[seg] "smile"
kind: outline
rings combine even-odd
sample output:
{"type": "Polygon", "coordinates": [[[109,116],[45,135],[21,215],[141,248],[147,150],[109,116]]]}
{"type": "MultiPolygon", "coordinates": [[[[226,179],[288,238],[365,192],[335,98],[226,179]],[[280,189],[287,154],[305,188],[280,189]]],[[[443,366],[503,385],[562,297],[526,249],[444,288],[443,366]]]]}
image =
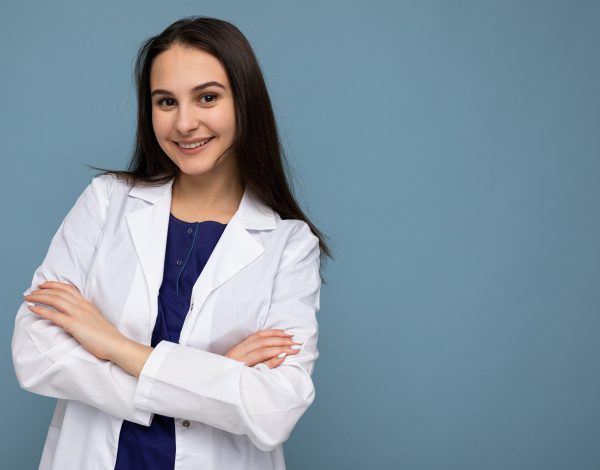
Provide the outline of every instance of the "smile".
{"type": "Polygon", "coordinates": [[[214,137],[211,137],[211,138],[193,143],[188,144],[176,142],[177,145],[182,148],[187,149],[194,149],[205,145],[214,137]]]}

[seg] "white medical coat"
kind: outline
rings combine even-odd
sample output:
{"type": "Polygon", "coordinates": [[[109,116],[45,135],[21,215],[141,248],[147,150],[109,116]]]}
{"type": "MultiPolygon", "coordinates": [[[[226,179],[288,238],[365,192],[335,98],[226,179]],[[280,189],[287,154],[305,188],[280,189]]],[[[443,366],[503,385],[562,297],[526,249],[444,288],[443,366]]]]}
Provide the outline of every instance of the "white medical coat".
{"type": "MultiPolygon", "coordinates": [[[[318,239],[303,220],[285,220],[246,189],[239,207],[229,223],[194,286],[190,309],[183,325],[179,344],[162,340],[151,353],[138,379],[111,362],[97,359],[64,330],[31,312],[24,301],[17,312],[12,343],[13,360],[18,382],[23,389],[58,399],[39,465],[41,470],[114,469],[122,419],[149,426],[154,413],[175,417],[176,449],[175,470],[285,469],[282,445],[315,396],[311,375],[318,353],[317,346],[320,287],[318,239]],[[250,334],[267,327],[292,330],[303,344],[299,354],[288,356],[280,367],[270,369],[262,363],[252,367],[222,355],[250,334]]],[[[162,280],[173,179],[157,187],[131,186],[109,174],[93,178],[66,216],[52,240],[47,255],[34,274],[30,291],[47,279],[74,284],[125,336],[149,346],[157,312],[159,290],[162,280]]]]}

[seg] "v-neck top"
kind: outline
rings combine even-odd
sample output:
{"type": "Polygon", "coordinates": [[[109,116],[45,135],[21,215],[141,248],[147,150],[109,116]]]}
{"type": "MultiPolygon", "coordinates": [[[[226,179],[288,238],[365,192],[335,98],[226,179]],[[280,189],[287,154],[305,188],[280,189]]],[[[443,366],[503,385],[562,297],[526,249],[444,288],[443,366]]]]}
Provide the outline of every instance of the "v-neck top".
{"type": "MultiPolygon", "coordinates": [[[[154,347],[163,340],[178,343],[181,330],[190,306],[192,289],[227,225],[216,221],[188,222],[181,220],[170,214],[169,219],[163,278],[158,297],[158,312],[150,345],[154,347]]],[[[175,424],[173,418],[155,414],[149,427],[144,426],[124,420],[121,428],[115,470],[173,470],[175,463],[175,424]]]]}

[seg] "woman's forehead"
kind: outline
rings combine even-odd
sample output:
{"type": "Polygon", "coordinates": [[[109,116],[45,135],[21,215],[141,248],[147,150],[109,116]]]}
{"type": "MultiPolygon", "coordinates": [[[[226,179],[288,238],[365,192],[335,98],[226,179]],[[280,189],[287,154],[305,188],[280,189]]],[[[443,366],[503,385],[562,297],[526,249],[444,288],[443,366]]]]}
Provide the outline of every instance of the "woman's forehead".
{"type": "Polygon", "coordinates": [[[214,56],[203,50],[188,46],[174,45],[154,58],[150,73],[150,84],[152,89],[158,88],[181,92],[190,90],[200,84],[214,81],[222,84],[228,88],[228,81],[226,72],[220,61],[214,56]]]}

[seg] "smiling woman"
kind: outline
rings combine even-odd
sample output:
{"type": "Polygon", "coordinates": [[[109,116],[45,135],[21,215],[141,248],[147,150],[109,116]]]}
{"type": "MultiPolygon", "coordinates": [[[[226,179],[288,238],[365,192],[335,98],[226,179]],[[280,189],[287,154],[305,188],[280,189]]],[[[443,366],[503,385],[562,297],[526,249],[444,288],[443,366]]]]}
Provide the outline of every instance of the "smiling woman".
{"type": "Polygon", "coordinates": [[[236,130],[234,99],[226,72],[220,61],[208,52],[192,47],[175,45],[157,57],[153,62],[150,74],[151,95],[153,99],[152,108],[153,129],[160,147],[184,175],[192,177],[199,182],[205,174],[211,179],[222,177],[231,180],[239,173],[232,150],[236,130]]]}
{"type": "Polygon", "coordinates": [[[13,362],[20,386],[27,390],[58,399],[39,469],[175,469],[244,469],[285,469],[282,444],[314,399],[313,368],[318,355],[317,340],[322,257],[331,256],[322,235],[298,206],[289,185],[270,100],[255,55],[243,34],[233,24],[213,18],[195,17],[179,20],[141,46],[136,64],[138,118],[135,148],[128,171],[108,170],[93,178],[60,225],[17,313],[12,345],[13,362]]]}

